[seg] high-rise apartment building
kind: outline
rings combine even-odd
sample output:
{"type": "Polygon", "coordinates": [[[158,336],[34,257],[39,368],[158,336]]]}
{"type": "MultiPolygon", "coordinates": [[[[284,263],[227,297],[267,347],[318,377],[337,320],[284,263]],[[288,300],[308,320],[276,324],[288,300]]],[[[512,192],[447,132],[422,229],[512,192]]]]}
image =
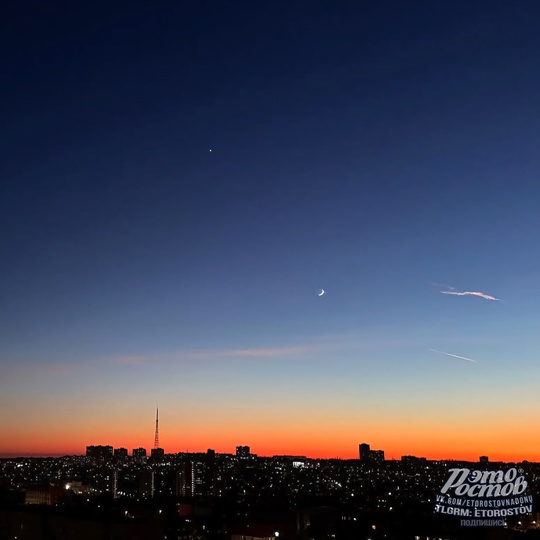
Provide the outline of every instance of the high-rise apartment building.
{"type": "Polygon", "coordinates": [[[366,461],[370,460],[371,456],[371,454],[370,445],[366,443],[363,443],[359,444],[359,459],[362,461],[366,461]]]}
{"type": "Polygon", "coordinates": [[[154,488],[155,490],[154,481],[154,471],[148,469],[139,471],[139,495],[144,498],[152,498],[154,494],[154,488]]]}
{"type": "Polygon", "coordinates": [[[246,459],[250,457],[250,447],[248,446],[237,446],[236,449],[236,456],[241,459],[246,459]]]}
{"type": "Polygon", "coordinates": [[[177,495],[191,497],[203,495],[203,482],[205,471],[203,463],[191,460],[182,463],[177,473],[177,495]]]}
{"type": "Polygon", "coordinates": [[[164,454],[164,449],[160,448],[155,448],[151,449],[151,454],[150,456],[152,461],[157,462],[162,462],[164,458],[165,452],[164,454]]]}
{"type": "Polygon", "coordinates": [[[385,461],[384,450],[372,450],[369,444],[365,443],[359,444],[359,457],[360,461],[365,461],[363,462],[369,461],[373,463],[382,463],[385,461]]]}
{"type": "Polygon", "coordinates": [[[146,449],[142,448],[137,448],[132,450],[132,456],[135,462],[141,462],[145,460],[147,454],[146,453],[146,449]]]}
{"type": "Polygon", "coordinates": [[[107,446],[101,445],[92,445],[86,447],[86,456],[95,460],[102,461],[107,461],[113,458],[113,447],[108,445],[107,446]]]}

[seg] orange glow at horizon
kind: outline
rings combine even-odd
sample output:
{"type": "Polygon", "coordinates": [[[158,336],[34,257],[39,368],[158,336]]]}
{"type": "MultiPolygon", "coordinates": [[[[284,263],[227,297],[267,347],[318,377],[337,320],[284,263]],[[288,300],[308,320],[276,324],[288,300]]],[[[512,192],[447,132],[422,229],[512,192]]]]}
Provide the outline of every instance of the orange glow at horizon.
{"type": "MultiPolygon", "coordinates": [[[[317,459],[358,459],[358,444],[366,442],[374,449],[384,450],[386,460],[399,459],[404,455],[412,455],[433,460],[451,460],[478,461],[480,455],[487,455],[491,461],[540,461],[540,455],[533,437],[524,436],[518,439],[513,438],[504,445],[496,444],[490,433],[485,433],[474,440],[470,438],[458,438],[449,433],[446,437],[437,439],[430,433],[409,433],[406,438],[404,433],[388,433],[380,429],[377,437],[369,436],[354,441],[350,436],[331,432],[309,433],[289,429],[278,432],[266,432],[262,429],[254,429],[249,434],[245,433],[224,431],[204,434],[192,432],[176,437],[161,435],[160,442],[166,453],[189,452],[205,452],[210,448],[219,453],[234,454],[236,446],[245,445],[250,446],[251,452],[260,456],[287,455],[299,455],[317,459]]],[[[101,434],[95,429],[76,437],[65,436],[52,439],[29,434],[20,434],[3,446],[3,456],[40,456],[85,455],[86,446],[101,444],[127,448],[130,454],[133,448],[144,447],[149,453],[153,445],[153,439],[150,432],[144,439],[127,432],[101,434]]]]}
{"type": "MultiPolygon", "coordinates": [[[[248,445],[253,453],[263,456],[284,455],[301,455],[311,458],[358,459],[358,444],[366,442],[374,449],[384,450],[386,459],[400,459],[404,454],[432,459],[449,459],[477,461],[480,455],[487,455],[491,461],[540,461],[537,435],[530,427],[534,422],[534,409],[524,402],[524,392],[507,397],[515,408],[508,410],[496,403],[483,404],[483,408],[465,406],[454,400],[448,406],[440,399],[428,407],[401,396],[394,400],[380,398],[377,407],[370,406],[370,396],[343,391],[332,396],[317,388],[305,390],[292,387],[282,397],[274,395],[264,401],[257,401],[257,396],[247,393],[255,386],[242,382],[245,393],[234,393],[237,383],[229,385],[222,377],[219,381],[219,393],[212,387],[193,395],[160,399],[160,443],[167,453],[204,452],[210,448],[219,453],[234,453],[237,445],[248,445]]],[[[29,407],[22,399],[2,415],[3,437],[1,449],[3,456],[46,455],[84,455],[87,445],[109,445],[116,447],[152,449],[154,441],[156,399],[146,398],[144,402],[126,392],[97,400],[89,396],[79,396],[71,401],[69,409],[64,406],[65,395],[39,397],[40,408],[29,407]]]]}

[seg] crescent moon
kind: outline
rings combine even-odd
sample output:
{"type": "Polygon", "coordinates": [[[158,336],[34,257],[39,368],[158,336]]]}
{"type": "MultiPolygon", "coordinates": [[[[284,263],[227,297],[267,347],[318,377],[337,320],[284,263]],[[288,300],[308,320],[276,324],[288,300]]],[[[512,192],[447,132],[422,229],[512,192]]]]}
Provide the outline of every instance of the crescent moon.
{"type": "Polygon", "coordinates": [[[324,289],[321,289],[320,293],[318,293],[316,294],[320,297],[322,297],[325,293],[324,289]]]}

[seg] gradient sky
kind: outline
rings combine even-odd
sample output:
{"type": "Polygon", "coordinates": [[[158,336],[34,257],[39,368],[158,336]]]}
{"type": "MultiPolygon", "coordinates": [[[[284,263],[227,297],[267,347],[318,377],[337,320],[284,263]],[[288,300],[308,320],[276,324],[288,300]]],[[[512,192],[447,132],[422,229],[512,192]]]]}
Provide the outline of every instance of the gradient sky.
{"type": "Polygon", "coordinates": [[[540,39],[538,2],[376,1],[189,1],[171,2],[13,3],[0,19],[0,115],[0,455],[83,453],[87,444],[151,448],[156,404],[160,407],[161,445],[168,451],[231,451],[245,443],[260,455],[299,454],[315,457],[356,457],[361,441],[385,450],[388,458],[409,454],[438,458],[540,459],[540,436],[535,426],[539,408],[540,186],[540,39]],[[501,301],[440,292],[483,292],[501,301]],[[434,352],[430,348],[477,360],[472,362],[434,352]]]}

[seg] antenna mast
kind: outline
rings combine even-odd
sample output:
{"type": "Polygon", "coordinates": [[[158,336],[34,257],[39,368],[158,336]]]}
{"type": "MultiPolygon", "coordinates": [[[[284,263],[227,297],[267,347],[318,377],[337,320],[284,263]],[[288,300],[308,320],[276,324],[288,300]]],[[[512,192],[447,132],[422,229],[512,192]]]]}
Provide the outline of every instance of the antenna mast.
{"type": "Polygon", "coordinates": [[[159,448],[159,429],[158,424],[159,426],[158,408],[156,408],[156,422],[155,431],[154,448],[159,448]]]}

